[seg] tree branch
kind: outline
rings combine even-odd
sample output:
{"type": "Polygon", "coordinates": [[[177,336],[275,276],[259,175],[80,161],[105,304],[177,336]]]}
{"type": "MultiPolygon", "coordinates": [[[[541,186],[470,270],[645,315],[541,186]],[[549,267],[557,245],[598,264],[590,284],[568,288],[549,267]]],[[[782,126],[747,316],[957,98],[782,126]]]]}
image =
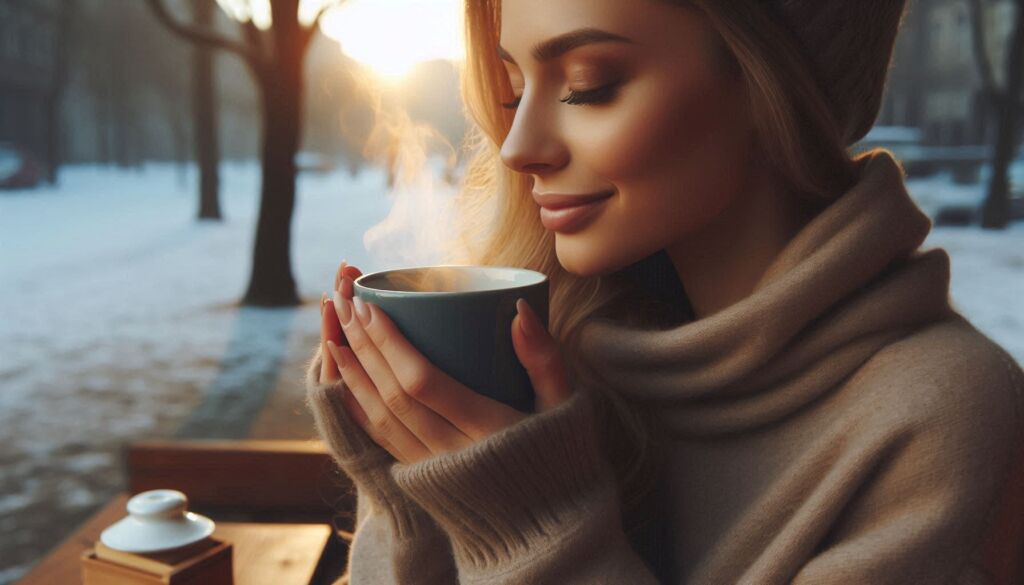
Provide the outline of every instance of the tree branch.
{"type": "Polygon", "coordinates": [[[175,20],[162,0],[148,0],[149,5],[156,18],[171,31],[180,37],[194,43],[203,44],[209,47],[226,50],[237,54],[255,66],[259,66],[262,61],[262,55],[255,52],[248,45],[230,39],[212,31],[189,26],[175,20]]]}
{"type": "Polygon", "coordinates": [[[304,46],[308,44],[319,28],[322,19],[326,13],[343,5],[348,0],[332,0],[334,1],[324,3],[319,10],[311,24],[303,31],[303,38],[304,46]]]}
{"type": "Polygon", "coordinates": [[[323,17],[326,13],[337,8],[338,8],[347,2],[347,0],[334,0],[334,1],[325,3],[320,9],[314,19],[309,28],[314,29],[318,28],[323,17]]]}
{"type": "Polygon", "coordinates": [[[244,39],[250,50],[260,55],[261,59],[265,57],[265,51],[263,35],[262,31],[250,20],[240,21],[238,23],[244,39]]]}

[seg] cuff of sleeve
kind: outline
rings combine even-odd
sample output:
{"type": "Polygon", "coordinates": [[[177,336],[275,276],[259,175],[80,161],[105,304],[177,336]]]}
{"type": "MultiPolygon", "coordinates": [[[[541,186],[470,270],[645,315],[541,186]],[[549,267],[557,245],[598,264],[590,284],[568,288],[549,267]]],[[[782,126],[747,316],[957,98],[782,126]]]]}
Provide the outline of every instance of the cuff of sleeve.
{"type": "Polygon", "coordinates": [[[619,524],[617,492],[612,471],[600,450],[591,396],[583,391],[576,391],[567,401],[550,410],[533,415],[462,450],[436,455],[409,465],[397,463],[390,468],[396,484],[429,513],[448,534],[456,556],[477,569],[492,568],[535,555],[580,530],[619,524]]]}
{"type": "Polygon", "coordinates": [[[434,534],[439,530],[431,518],[395,484],[388,469],[396,460],[367,435],[349,415],[341,399],[343,393],[349,391],[343,381],[321,384],[319,380],[322,356],[319,347],[305,375],[307,404],[313,415],[318,433],[325,442],[338,466],[369,499],[373,506],[388,516],[396,535],[400,538],[418,538],[434,534]]]}

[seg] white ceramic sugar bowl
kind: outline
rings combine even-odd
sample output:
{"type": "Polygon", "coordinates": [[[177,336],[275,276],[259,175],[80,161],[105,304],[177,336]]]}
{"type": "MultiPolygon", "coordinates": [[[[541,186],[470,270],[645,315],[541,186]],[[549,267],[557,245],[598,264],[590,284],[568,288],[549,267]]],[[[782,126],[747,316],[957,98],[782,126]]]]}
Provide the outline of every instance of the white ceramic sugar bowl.
{"type": "Polygon", "coordinates": [[[132,497],[127,504],[128,516],[106,528],[101,534],[100,541],[112,549],[136,553],[149,553],[179,548],[199,541],[211,535],[216,524],[209,518],[187,511],[188,501],[185,493],[170,489],[158,489],[140,493],[132,497]]]}

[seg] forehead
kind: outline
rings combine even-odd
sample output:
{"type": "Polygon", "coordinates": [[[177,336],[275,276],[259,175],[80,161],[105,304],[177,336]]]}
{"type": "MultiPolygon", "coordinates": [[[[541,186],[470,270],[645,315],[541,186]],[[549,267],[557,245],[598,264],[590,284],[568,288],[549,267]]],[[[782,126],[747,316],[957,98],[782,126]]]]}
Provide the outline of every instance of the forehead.
{"type": "Polygon", "coordinates": [[[594,27],[601,25],[606,28],[627,25],[625,18],[627,12],[634,11],[646,5],[647,1],[607,0],[501,0],[501,38],[503,44],[511,44],[521,38],[533,40],[547,38],[567,31],[589,26],[594,27]]]}
{"type": "Polygon", "coordinates": [[[667,48],[682,41],[689,42],[698,37],[703,25],[703,19],[698,17],[695,9],[687,9],[680,3],[663,0],[501,0],[501,16],[500,45],[520,61],[527,59],[533,46],[540,42],[568,32],[584,28],[594,28],[624,36],[651,47],[661,46],[667,48]]]}

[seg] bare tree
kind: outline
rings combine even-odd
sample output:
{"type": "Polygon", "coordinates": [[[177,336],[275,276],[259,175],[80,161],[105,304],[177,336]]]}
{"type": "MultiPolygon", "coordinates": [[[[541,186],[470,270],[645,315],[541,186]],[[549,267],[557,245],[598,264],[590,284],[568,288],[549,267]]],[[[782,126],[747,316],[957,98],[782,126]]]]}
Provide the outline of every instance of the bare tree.
{"type": "MultiPolygon", "coordinates": [[[[193,49],[192,104],[194,141],[199,171],[200,197],[198,216],[199,220],[222,220],[219,198],[219,172],[218,114],[214,68],[214,49],[205,44],[197,44],[193,49]]],[[[191,0],[193,23],[196,27],[207,29],[213,28],[216,7],[215,0],[191,0]]]]}
{"type": "Polygon", "coordinates": [[[1008,39],[1004,62],[1005,78],[1003,86],[998,83],[988,49],[988,32],[985,19],[986,0],[969,0],[975,58],[981,75],[984,94],[995,111],[997,132],[992,164],[992,174],[982,214],[982,227],[1004,229],[1010,221],[1010,199],[1009,169],[1021,139],[1021,130],[1024,125],[1024,97],[1021,92],[1024,87],[1024,0],[1015,0],[1015,21],[1008,39]]]}
{"type": "Polygon", "coordinates": [[[195,43],[231,52],[241,57],[251,71],[261,98],[262,129],[261,146],[262,186],[250,281],[242,302],[247,305],[276,306],[296,305],[300,303],[290,261],[291,224],[294,209],[296,186],[295,156],[300,144],[304,81],[303,67],[306,51],[324,13],[344,2],[340,0],[324,3],[310,25],[301,24],[298,17],[299,0],[276,0],[270,2],[271,26],[265,31],[257,27],[251,17],[240,21],[242,40],[235,40],[213,30],[179,22],[169,12],[163,0],[147,0],[153,12],[162,23],[181,37],[195,43]]]}

